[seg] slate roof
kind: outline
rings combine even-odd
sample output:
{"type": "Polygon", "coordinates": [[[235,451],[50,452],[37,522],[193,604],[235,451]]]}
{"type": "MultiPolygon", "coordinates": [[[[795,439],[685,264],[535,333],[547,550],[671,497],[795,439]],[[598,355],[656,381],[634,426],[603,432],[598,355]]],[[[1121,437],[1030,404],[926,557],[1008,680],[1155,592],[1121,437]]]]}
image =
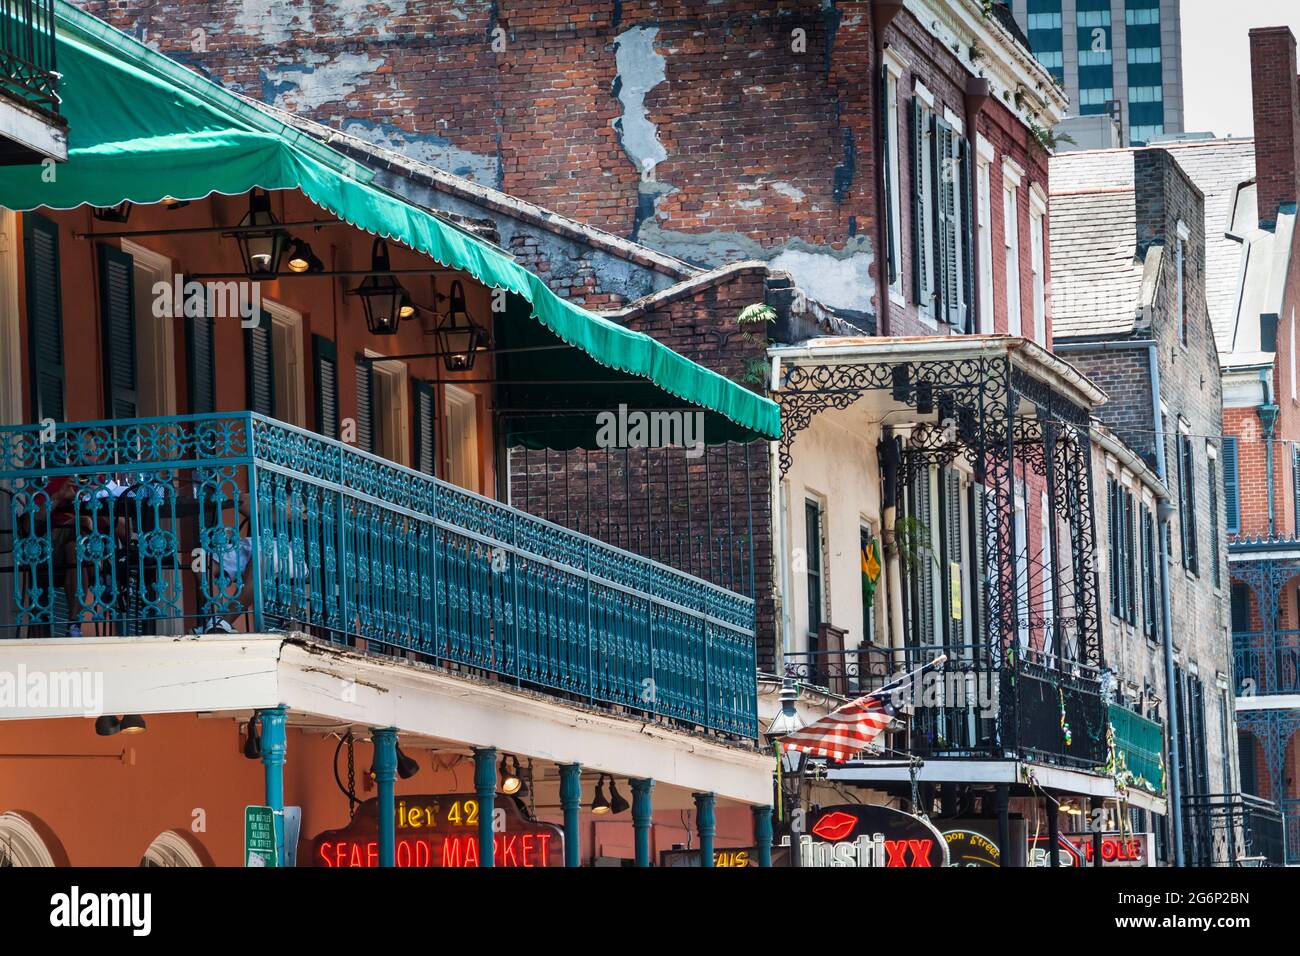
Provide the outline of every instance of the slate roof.
{"type": "Polygon", "coordinates": [[[1064,154],[1051,160],[1050,232],[1051,302],[1053,338],[1060,339],[1125,336],[1133,331],[1138,310],[1143,264],[1135,255],[1136,248],[1132,153],[1129,149],[1064,154]]]}

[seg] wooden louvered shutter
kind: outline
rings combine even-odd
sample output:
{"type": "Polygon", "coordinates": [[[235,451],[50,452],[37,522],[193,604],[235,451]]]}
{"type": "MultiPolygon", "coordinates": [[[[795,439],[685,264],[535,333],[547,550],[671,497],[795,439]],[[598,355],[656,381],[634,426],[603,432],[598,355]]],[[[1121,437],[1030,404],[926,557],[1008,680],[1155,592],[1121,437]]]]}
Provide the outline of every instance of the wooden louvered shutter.
{"type": "Polygon", "coordinates": [[[337,348],[334,342],[319,335],[313,335],[313,359],[315,382],[315,420],[316,430],[323,436],[334,439],[339,438],[337,359],[337,348]]]}
{"type": "Polygon", "coordinates": [[[918,639],[921,644],[935,643],[934,582],[935,558],[931,506],[931,468],[926,464],[918,468],[914,485],[915,519],[918,536],[916,555],[919,593],[918,614],[919,629],[918,639]]]}
{"type": "Polygon", "coordinates": [[[134,297],[134,258],[116,247],[102,244],[98,248],[101,322],[102,326],[106,416],[112,418],[136,418],[139,410],[134,297]]]}
{"type": "Polygon", "coordinates": [[[987,580],[988,548],[988,535],[985,511],[985,501],[986,491],[982,485],[972,485],[970,491],[970,505],[975,575],[974,600],[977,610],[973,614],[973,624],[978,640],[987,633],[987,605],[985,589],[987,580]]]}
{"type": "Polygon", "coordinates": [[[975,189],[974,172],[969,141],[959,139],[960,210],[961,216],[960,242],[962,287],[961,292],[961,327],[964,332],[972,334],[975,330],[974,271],[974,253],[976,240],[973,207],[973,196],[975,189]]]}
{"type": "Polygon", "coordinates": [[[897,135],[897,128],[891,129],[889,103],[889,69],[882,65],[880,73],[881,102],[880,107],[880,123],[882,131],[881,151],[884,189],[882,212],[886,235],[888,271],[888,279],[890,286],[897,281],[898,259],[897,240],[891,217],[893,191],[896,185],[892,182],[893,174],[890,158],[891,154],[890,147],[897,135]]]}
{"type": "Polygon", "coordinates": [[[254,412],[270,417],[275,416],[275,393],[272,316],[264,311],[259,314],[257,325],[249,327],[245,330],[246,383],[248,408],[254,412]]]}
{"type": "Polygon", "coordinates": [[[945,121],[935,116],[932,159],[934,177],[935,272],[939,294],[939,318],[950,324],[956,321],[956,238],[954,217],[956,185],[953,158],[954,129],[945,121]]]}
{"type": "Polygon", "coordinates": [[[928,250],[925,236],[926,228],[924,221],[924,192],[926,188],[924,156],[925,142],[925,109],[915,95],[912,100],[911,135],[911,186],[912,254],[913,292],[916,303],[924,309],[929,303],[929,293],[925,265],[928,250]]]}
{"type": "Polygon", "coordinates": [[[415,468],[428,475],[435,475],[436,427],[434,392],[432,385],[427,381],[413,379],[415,429],[415,468]]]}
{"type": "Polygon", "coordinates": [[[1236,437],[1223,437],[1222,442],[1223,474],[1226,514],[1226,529],[1228,533],[1236,533],[1240,532],[1238,445],[1236,437]]]}
{"type": "Polygon", "coordinates": [[[192,414],[210,413],[216,411],[215,352],[215,329],[213,319],[207,315],[188,315],[186,319],[186,352],[188,411],[192,414]]]}
{"type": "Polygon", "coordinates": [[[961,604],[963,589],[962,573],[965,566],[963,540],[961,530],[961,476],[955,469],[946,468],[942,471],[944,496],[944,533],[945,557],[943,570],[944,594],[944,604],[948,610],[945,627],[950,644],[956,646],[964,643],[963,622],[966,610],[961,604]]]}
{"type": "Polygon", "coordinates": [[[373,453],[373,402],[372,398],[373,384],[373,372],[371,364],[363,356],[357,355],[355,365],[356,401],[356,446],[362,450],[373,453]]]}
{"type": "Polygon", "coordinates": [[[56,224],[34,213],[27,213],[23,215],[26,275],[26,296],[29,345],[32,380],[32,409],[37,422],[47,419],[61,422],[64,418],[64,370],[58,230],[56,224]]]}

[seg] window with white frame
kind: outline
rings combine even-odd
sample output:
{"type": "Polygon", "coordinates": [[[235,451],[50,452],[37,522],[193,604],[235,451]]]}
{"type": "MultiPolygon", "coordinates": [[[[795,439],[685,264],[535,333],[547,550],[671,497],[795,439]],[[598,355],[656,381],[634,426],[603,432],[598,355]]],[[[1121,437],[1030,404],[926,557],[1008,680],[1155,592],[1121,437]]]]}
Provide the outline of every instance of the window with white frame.
{"type": "Polygon", "coordinates": [[[978,331],[986,334],[994,332],[994,290],[991,218],[991,147],[989,156],[985,154],[981,144],[981,154],[977,162],[978,229],[979,285],[978,331]]]}
{"type": "Polygon", "coordinates": [[[933,138],[932,97],[918,84],[912,103],[911,132],[911,209],[913,296],[921,315],[935,319],[937,293],[934,270],[935,258],[933,138]]]}
{"type": "Polygon", "coordinates": [[[1017,195],[1021,176],[1018,168],[1004,160],[1003,169],[1003,230],[1008,334],[1017,336],[1022,335],[1021,298],[1021,278],[1019,258],[1018,213],[1017,195]]]}
{"type": "Polygon", "coordinates": [[[1030,187],[1030,227],[1033,324],[1032,336],[1034,341],[1046,347],[1046,324],[1044,236],[1046,205],[1037,187],[1030,187]]]}

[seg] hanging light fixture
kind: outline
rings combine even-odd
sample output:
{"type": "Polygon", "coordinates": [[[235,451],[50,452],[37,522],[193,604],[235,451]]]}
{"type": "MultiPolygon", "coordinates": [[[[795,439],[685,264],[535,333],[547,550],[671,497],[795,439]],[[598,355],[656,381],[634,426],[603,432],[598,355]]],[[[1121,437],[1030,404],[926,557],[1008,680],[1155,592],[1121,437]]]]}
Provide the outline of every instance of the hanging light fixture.
{"type": "Polygon", "coordinates": [[[315,255],[310,245],[303,239],[295,237],[290,240],[286,264],[289,271],[297,274],[322,272],[324,268],[323,262],[315,255]]]}
{"type": "Polygon", "coordinates": [[[399,318],[402,320],[408,320],[415,317],[417,310],[408,292],[404,296],[403,300],[399,309],[399,318]]]}
{"type": "Polygon", "coordinates": [[[409,298],[404,288],[392,274],[386,274],[391,268],[386,242],[381,238],[376,238],[372,250],[372,275],[366,276],[353,292],[362,298],[368,329],[372,335],[391,335],[397,332],[404,302],[409,303],[409,298]]]}
{"type": "Polygon", "coordinates": [[[288,239],[288,233],[279,226],[271,210],[270,195],[263,190],[255,189],[249,193],[249,211],[239,224],[240,230],[234,234],[239,247],[247,275],[251,278],[273,276],[278,273],[280,261],[288,239]]]}
{"type": "Polygon", "coordinates": [[[185,200],[180,200],[170,196],[165,196],[161,201],[162,205],[169,210],[175,210],[183,208],[189,205],[191,201],[185,200]]]}
{"type": "Polygon", "coordinates": [[[602,774],[598,779],[594,797],[590,808],[592,813],[601,815],[609,813],[611,808],[609,801],[605,794],[604,787],[605,774],[602,774]]]}
{"type": "Polygon", "coordinates": [[[119,223],[127,223],[133,204],[128,200],[124,200],[118,204],[110,207],[94,207],[92,211],[95,218],[101,221],[119,223]]]}
{"type": "Polygon", "coordinates": [[[612,777],[610,780],[610,812],[617,815],[624,812],[629,809],[630,804],[628,802],[616,788],[615,782],[612,777]]]}
{"type": "Polygon", "coordinates": [[[255,714],[249,721],[247,726],[247,730],[243,753],[246,758],[254,760],[261,758],[260,733],[254,726],[255,722],[259,722],[255,714]]]}
{"type": "Polygon", "coordinates": [[[472,369],[477,351],[487,348],[490,338],[486,330],[474,322],[467,311],[465,294],[460,280],[451,283],[447,311],[440,317],[433,331],[437,338],[439,350],[443,355],[444,367],[449,371],[467,371],[472,369]]]}
{"type": "Polygon", "coordinates": [[[94,724],[96,734],[100,736],[111,736],[120,732],[121,728],[121,723],[118,717],[111,715],[102,715],[96,719],[94,724]]]}

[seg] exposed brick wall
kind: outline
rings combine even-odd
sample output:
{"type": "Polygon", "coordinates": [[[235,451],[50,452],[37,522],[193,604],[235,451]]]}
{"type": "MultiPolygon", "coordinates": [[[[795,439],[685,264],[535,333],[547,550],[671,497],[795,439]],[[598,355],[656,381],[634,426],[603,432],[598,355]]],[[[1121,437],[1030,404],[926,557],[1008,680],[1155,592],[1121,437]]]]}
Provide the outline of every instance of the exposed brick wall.
{"type": "Polygon", "coordinates": [[[1250,35],[1252,98],[1257,169],[1257,198],[1260,220],[1275,221],[1279,204],[1297,202],[1296,179],[1300,164],[1300,94],[1297,90],[1297,61],[1296,40],[1287,26],[1251,29],[1250,35]]]}

